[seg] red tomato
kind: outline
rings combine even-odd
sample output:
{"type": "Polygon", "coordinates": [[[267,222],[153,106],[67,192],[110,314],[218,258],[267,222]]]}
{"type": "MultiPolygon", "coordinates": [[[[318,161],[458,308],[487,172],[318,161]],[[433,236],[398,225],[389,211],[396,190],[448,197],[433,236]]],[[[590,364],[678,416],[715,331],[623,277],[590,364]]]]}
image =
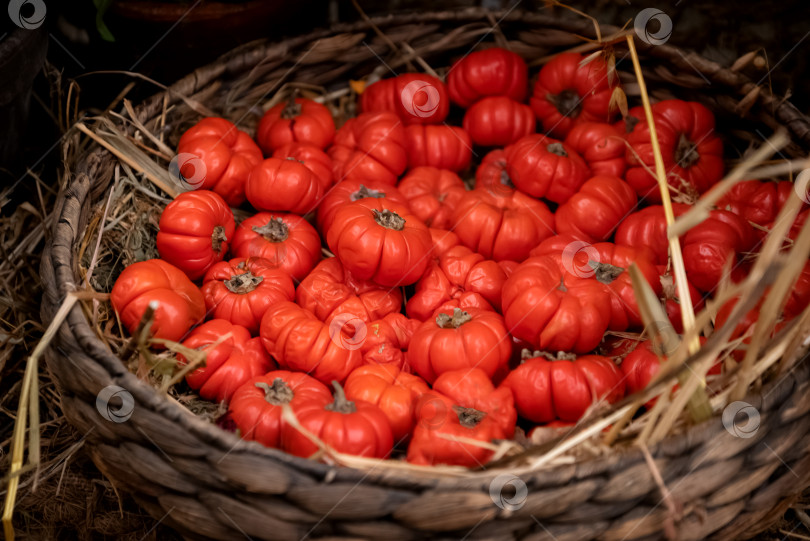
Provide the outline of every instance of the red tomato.
{"type": "MultiPolygon", "coordinates": [[[[663,264],[658,266],[662,288],[662,299],[666,313],[675,331],[679,333],[683,333],[683,329],[681,311],[681,303],[677,291],[677,287],[673,275],[669,272],[663,264]]],[[[700,312],[704,306],[703,298],[700,292],[687,280],[690,298],[695,313],[700,312]]]]}
{"type": "Polygon", "coordinates": [[[511,353],[511,344],[501,316],[493,311],[474,310],[466,311],[456,309],[440,311],[435,314],[435,318],[423,322],[413,334],[406,358],[413,370],[430,383],[434,382],[438,376],[448,371],[475,368],[480,368],[491,378],[498,369],[507,364],[511,353]]]}
{"type": "Polygon", "coordinates": [[[244,221],[237,227],[231,247],[232,253],[238,257],[249,258],[258,257],[269,260],[270,264],[287,271],[294,280],[301,281],[320,259],[321,251],[321,242],[317,231],[302,217],[292,214],[260,212],[244,221]]]}
{"type": "Polygon", "coordinates": [[[205,314],[205,306],[202,293],[181,270],[162,260],[152,259],[147,261],[137,262],[126,267],[116,280],[111,292],[110,300],[121,321],[131,334],[135,332],[149,304],[155,301],[159,304],[155,311],[151,331],[153,337],[179,342],[191,327],[203,321],[205,314]]]}
{"type": "Polygon", "coordinates": [[[544,132],[558,138],[564,138],[577,123],[590,121],[607,122],[611,117],[609,105],[613,89],[619,83],[608,76],[607,65],[602,57],[594,59],[583,65],[584,56],[576,53],[563,53],[556,56],[541,69],[530,99],[530,104],[536,116],[542,123],[544,132]]]}
{"type": "Polygon", "coordinates": [[[408,157],[405,130],[400,119],[394,113],[382,112],[362,114],[347,121],[336,134],[334,145],[327,151],[333,162],[334,179],[339,182],[345,179],[357,179],[367,184],[373,182],[395,185],[399,176],[404,172],[408,164],[408,157]]]}
{"type": "Polygon", "coordinates": [[[566,137],[564,142],[584,159],[594,176],[608,176],[623,177],[626,167],[626,161],[625,157],[626,147],[623,135],[617,127],[609,124],[593,122],[582,122],[575,125],[566,137]]]}
{"type": "Polygon", "coordinates": [[[323,383],[335,380],[342,382],[356,368],[362,364],[359,340],[345,335],[342,328],[322,322],[311,312],[291,302],[285,301],[274,304],[263,316],[260,327],[260,336],[265,347],[282,368],[308,373],[323,383]]]}
{"type": "Polygon", "coordinates": [[[405,355],[414,332],[420,326],[421,322],[407,317],[398,312],[387,314],[384,318],[374,321],[367,326],[367,332],[361,347],[364,363],[368,365],[381,365],[392,366],[405,372],[411,373],[410,368],[405,361],[405,355]]]}
{"type": "Polygon", "coordinates": [[[604,241],[610,238],[617,227],[635,208],[637,201],[636,193],[628,184],[618,177],[606,176],[595,176],[583,184],[579,191],[558,208],[555,217],[558,232],[589,243],[604,241]]]}
{"type": "Polygon", "coordinates": [[[337,258],[331,257],[323,260],[302,280],[297,289],[296,297],[299,305],[312,312],[322,321],[327,321],[339,314],[346,314],[365,323],[382,318],[388,314],[401,311],[402,295],[399,288],[382,288],[373,282],[356,278],[342,266],[337,258]]]}
{"type": "Polygon", "coordinates": [[[419,377],[409,373],[401,371],[398,367],[387,365],[366,365],[358,368],[349,375],[345,387],[345,395],[348,400],[369,402],[378,406],[387,417],[392,430],[394,443],[398,444],[409,437],[414,424],[415,406],[420,396],[429,390],[427,384],[419,377]]]}
{"type": "Polygon", "coordinates": [[[261,151],[248,134],[236,128],[234,124],[222,118],[204,118],[183,134],[178,145],[178,158],[179,174],[190,189],[208,189],[220,195],[229,206],[238,207],[245,201],[244,189],[249,173],[262,159],[261,151]]]}
{"type": "Polygon", "coordinates": [[[430,227],[446,229],[452,226],[452,215],[456,205],[466,192],[464,184],[457,174],[451,171],[426,166],[413,168],[402,178],[398,186],[399,191],[407,200],[407,204],[413,214],[422,220],[430,227]]]}
{"type": "Polygon", "coordinates": [[[443,125],[411,125],[406,128],[406,145],[409,167],[430,166],[457,172],[467,168],[470,164],[472,156],[472,143],[470,137],[464,129],[455,126],[443,125]]]}
{"type": "Polygon", "coordinates": [[[526,360],[506,377],[501,386],[511,389],[514,395],[516,407],[520,416],[534,422],[542,423],[557,420],[577,422],[592,404],[601,402],[614,403],[624,397],[625,385],[621,372],[610,359],[597,355],[578,356],[562,354],[555,358],[534,357],[526,360]]]}
{"type": "Polygon", "coordinates": [[[307,374],[282,370],[276,370],[251,379],[236,390],[230,403],[229,414],[239,430],[242,439],[257,441],[268,447],[277,448],[281,447],[281,428],[287,423],[282,419],[283,405],[288,404],[296,415],[300,407],[324,407],[333,400],[329,389],[323,384],[307,374]]]}
{"type": "Polygon", "coordinates": [[[454,230],[462,244],[488,258],[498,261],[505,260],[521,261],[528,257],[529,251],[541,241],[553,235],[555,222],[554,216],[544,203],[515,190],[511,190],[502,194],[487,190],[474,190],[467,193],[458,204],[453,216],[454,230]]]}
{"type": "Polygon", "coordinates": [[[591,175],[583,159],[569,147],[559,141],[537,134],[533,134],[525,137],[505,149],[508,175],[516,187],[527,194],[538,198],[542,197],[557,203],[565,203],[582,185],[591,175]]]}
{"type": "Polygon", "coordinates": [[[507,171],[505,151],[501,149],[495,149],[486,154],[482,160],[481,164],[476,168],[475,177],[475,190],[487,190],[493,193],[493,195],[500,196],[511,194],[515,187],[511,180],[507,171]]]}
{"type": "Polygon", "coordinates": [[[332,226],[327,232],[326,239],[330,248],[346,269],[359,279],[373,281],[382,286],[408,285],[417,281],[427,267],[432,241],[427,226],[404,207],[383,199],[361,199],[345,206],[336,212],[332,226]]]}
{"type": "MultiPolygon", "coordinates": [[[[264,374],[273,369],[275,365],[264,348],[259,338],[251,338],[251,333],[246,328],[222,319],[213,319],[195,328],[182,343],[186,348],[206,351],[205,363],[186,375],[186,381],[191,388],[198,391],[202,398],[218,402],[229,402],[236,390],[251,378],[264,374]],[[222,340],[230,332],[230,337],[222,340]],[[216,347],[210,347],[220,341],[216,347]]],[[[185,366],[188,361],[182,354],[178,354],[178,366],[185,366]]]]}
{"type": "MultiPolygon", "coordinates": [[[[334,381],[335,397],[333,402],[324,406],[313,404],[300,407],[297,413],[298,420],[302,427],[317,437],[336,452],[372,458],[386,458],[390,453],[394,444],[391,426],[385,413],[376,405],[362,400],[348,401],[340,385],[334,381]]],[[[319,451],[318,447],[304,434],[295,427],[286,424],[281,427],[282,448],[287,452],[296,456],[309,457],[319,451]]]]}
{"type": "Polygon", "coordinates": [[[301,163],[310,170],[318,181],[325,193],[332,186],[333,182],[333,166],[331,158],[322,150],[313,144],[304,142],[295,142],[286,144],[276,149],[273,153],[272,157],[282,159],[291,158],[301,163]]]}
{"type": "Polygon", "coordinates": [[[246,197],[253,207],[260,211],[281,211],[304,215],[316,208],[323,196],[323,188],[319,179],[303,164],[292,158],[281,159],[272,157],[266,159],[251,171],[246,184],[246,197]]]}
{"type": "Polygon", "coordinates": [[[534,133],[536,122],[534,114],[529,106],[504,96],[494,96],[484,98],[472,105],[464,115],[463,126],[473,143],[482,146],[503,146],[511,144],[525,136],[534,133]]]}
{"type": "Polygon", "coordinates": [[[359,199],[372,198],[387,199],[393,202],[408,207],[408,201],[399,191],[396,187],[377,181],[364,181],[351,179],[340,182],[333,187],[322,199],[317,212],[317,223],[319,229],[324,236],[331,225],[337,210],[348,203],[359,199]]]}
{"type": "Polygon", "coordinates": [[[289,274],[273,265],[269,261],[259,258],[236,258],[226,262],[220,262],[209,269],[204,278],[202,289],[207,312],[217,318],[245,327],[254,335],[258,333],[261,318],[269,307],[280,301],[292,301],[295,297],[295,287],[289,274]]]}
{"type": "Polygon", "coordinates": [[[325,149],[332,141],[335,136],[335,124],[329,109],[323,105],[307,98],[296,98],[276,105],[265,112],[258,125],[256,137],[259,145],[266,155],[271,155],[275,149],[294,142],[306,142],[314,145],[321,149],[325,149]]]}
{"type": "Polygon", "coordinates": [[[447,88],[450,99],[456,104],[466,109],[485,96],[505,96],[519,102],[525,101],[528,89],[528,68],[524,60],[517,54],[499,47],[493,47],[468,54],[453,64],[447,75],[447,88]]]}
{"type": "Polygon", "coordinates": [[[233,238],[235,227],[233,213],[223,199],[217,193],[205,190],[201,191],[181,193],[164,208],[160,218],[156,244],[161,258],[183,271],[192,281],[201,278],[210,267],[223,259],[228,249],[228,241],[233,238]]]}
{"type": "Polygon", "coordinates": [[[442,81],[428,74],[416,73],[408,73],[387,79],[383,79],[368,86],[360,96],[359,104],[361,112],[388,112],[395,113],[404,124],[438,124],[444,121],[448,113],[450,104],[445,85],[442,81]]]}
{"type": "MultiPolygon", "coordinates": [[[[654,205],[642,209],[629,215],[624,219],[616,230],[615,239],[615,244],[639,248],[644,246],[654,254],[656,263],[660,265],[666,265],[669,257],[666,219],[663,207],[659,205],[654,205]]],[[[691,208],[686,204],[673,203],[673,211],[676,218],[691,208]]]]}
{"type": "Polygon", "coordinates": [[[489,377],[484,371],[478,368],[466,369],[445,372],[437,377],[433,385],[433,391],[448,397],[456,404],[465,408],[471,408],[485,413],[496,421],[507,438],[514,435],[517,419],[517,413],[514,403],[514,398],[510,389],[502,387],[496,389],[489,377]]]}
{"type": "MultiPolygon", "coordinates": [[[[658,139],[670,189],[694,198],[703,193],[722,178],[724,169],[722,140],[715,134],[714,115],[701,103],[676,100],[666,100],[654,104],[652,108],[658,139]]],[[[626,138],[630,146],[626,152],[628,168],[625,179],[636,191],[638,195],[656,203],[661,202],[660,192],[656,179],[645,168],[655,172],[654,160],[648,125],[643,116],[626,138]]]]}
{"type": "Polygon", "coordinates": [[[434,258],[438,258],[451,248],[460,244],[460,239],[455,233],[441,229],[429,228],[429,231],[431,235],[433,246],[431,254],[434,258]]]}

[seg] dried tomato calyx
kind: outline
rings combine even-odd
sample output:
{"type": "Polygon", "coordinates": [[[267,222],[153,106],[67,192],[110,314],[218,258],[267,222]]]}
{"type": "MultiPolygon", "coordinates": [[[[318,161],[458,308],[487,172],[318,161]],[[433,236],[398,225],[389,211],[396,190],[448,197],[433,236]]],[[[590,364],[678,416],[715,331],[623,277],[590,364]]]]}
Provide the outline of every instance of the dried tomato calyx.
{"type": "Polygon", "coordinates": [[[357,411],[355,403],[346,399],[344,390],[338,382],[333,380],[332,384],[335,390],[334,393],[334,401],[330,404],[326,405],[325,408],[327,410],[345,414],[355,413],[357,411]]]}
{"type": "Polygon", "coordinates": [[[271,218],[267,224],[263,226],[254,226],[252,230],[266,239],[271,242],[283,242],[289,237],[289,231],[288,227],[281,218],[271,218]]]}
{"type": "Polygon", "coordinates": [[[547,151],[553,154],[563,157],[567,157],[568,155],[563,146],[561,142],[556,142],[550,144],[546,146],[547,151]]]}
{"type": "Polygon", "coordinates": [[[629,115],[624,118],[625,124],[625,132],[629,134],[633,131],[635,127],[641,120],[640,118],[629,115]]]}
{"type": "Polygon", "coordinates": [[[488,413],[471,408],[465,408],[454,404],[453,410],[457,415],[461,425],[467,428],[473,428],[479,424],[488,413]]]}
{"type": "Polygon", "coordinates": [[[588,264],[595,272],[595,276],[596,280],[604,284],[610,284],[622,274],[626,269],[606,263],[600,263],[589,259],[588,264]]]}
{"type": "Polygon", "coordinates": [[[263,277],[254,275],[248,270],[247,272],[232,276],[231,279],[224,281],[224,285],[230,292],[238,294],[245,294],[253,291],[263,281],[263,277]]]}
{"type": "Polygon", "coordinates": [[[560,283],[557,287],[556,289],[562,292],[567,292],[568,290],[564,283],[564,281],[562,277],[560,279],[560,283]]]}
{"type": "Polygon", "coordinates": [[[580,96],[578,95],[576,91],[568,89],[561,92],[555,95],[550,93],[546,95],[546,99],[557,109],[560,114],[572,118],[578,117],[582,109],[580,96]]]}
{"type": "Polygon", "coordinates": [[[293,119],[301,114],[301,104],[296,103],[294,94],[290,98],[285,106],[282,110],[280,114],[280,118],[286,120],[293,119]]]}
{"type": "Polygon", "coordinates": [[[221,252],[222,248],[222,245],[227,239],[225,232],[225,228],[221,225],[217,225],[213,230],[211,238],[212,240],[212,249],[217,253],[221,252]]]}
{"type": "Polygon", "coordinates": [[[690,167],[699,161],[700,157],[695,144],[687,138],[685,134],[681,134],[678,140],[674,155],[676,164],[685,169],[690,167]]]}
{"type": "Polygon", "coordinates": [[[387,209],[380,211],[376,209],[373,209],[373,213],[376,223],[386,228],[399,231],[403,229],[406,222],[406,220],[394,212],[387,209]]]}
{"type": "Polygon", "coordinates": [[[511,188],[515,188],[515,186],[506,170],[507,169],[502,169],[500,173],[499,183],[503,185],[511,188]]]}
{"type": "Polygon", "coordinates": [[[445,313],[440,313],[436,318],[436,323],[440,328],[447,329],[457,329],[462,325],[472,320],[472,317],[469,313],[458,308],[455,308],[452,316],[445,313]]]}
{"type": "Polygon", "coordinates": [[[262,389],[265,393],[265,400],[272,405],[277,405],[288,404],[294,397],[294,392],[286,383],[282,378],[275,378],[271,386],[264,382],[259,382],[255,383],[255,387],[262,389]]]}
{"type": "Polygon", "coordinates": [[[366,198],[385,198],[385,193],[377,190],[370,189],[361,184],[358,190],[350,195],[350,200],[355,201],[366,198]]]}
{"type": "Polygon", "coordinates": [[[299,163],[303,165],[306,165],[305,161],[303,161],[291,156],[289,156],[284,159],[288,161],[293,161],[299,163]]]}
{"type": "Polygon", "coordinates": [[[563,361],[561,360],[575,361],[577,358],[576,354],[559,351],[557,352],[556,356],[546,351],[535,350],[533,351],[525,347],[521,352],[521,362],[538,357],[542,357],[550,361],[563,361]]]}

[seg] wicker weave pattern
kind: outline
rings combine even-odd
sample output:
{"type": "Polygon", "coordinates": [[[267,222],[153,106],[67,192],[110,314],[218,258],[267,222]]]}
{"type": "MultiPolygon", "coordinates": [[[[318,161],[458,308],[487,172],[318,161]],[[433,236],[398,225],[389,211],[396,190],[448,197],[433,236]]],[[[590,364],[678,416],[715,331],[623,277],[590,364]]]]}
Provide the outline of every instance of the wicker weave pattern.
{"type": "MultiPolygon", "coordinates": [[[[238,438],[194,417],[125,370],[123,365],[96,336],[78,305],[62,326],[47,362],[63,392],[62,407],[70,422],[87,435],[94,461],[119,490],[130,492],[149,513],[193,539],[292,539],[329,537],[386,539],[465,538],[577,540],[596,538],[609,540],[661,538],[671,517],[641,451],[631,450],[550,470],[520,474],[529,491],[524,507],[511,513],[493,504],[488,484],[500,471],[490,471],[468,478],[417,476],[382,467],[366,472],[309,462],[238,438]],[[111,423],[100,416],[95,407],[96,394],[107,385],[121,385],[136,399],[132,417],[125,423],[111,423]]],[[[775,521],[810,482],[810,365],[803,361],[787,374],[746,399],[761,411],[761,427],[753,439],[734,438],[716,418],[650,449],[659,472],[682,514],[674,525],[679,539],[748,538],[775,521]]],[[[264,42],[245,46],[182,79],[170,88],[169,101],[183,108],[179,95],[191,96],[223,116],[237,120],[247,112],[230,108],[228,97],[245,94],[261,98],[291,69],[287,79],[326,85],[367,73],[378,64],[371,49],[385,57],[388,48],[363,22],[273,44],[264,42]]],[[[748,118],[772,126],[787,125],[795,142],[786,152],[797,156],[810,146],[810,123],[787,102],[779,102],[742,76],[694,55],[664,45],[645,49],[646,58],[656,57],[658,67],[647,75],[652,89],[677,87],[673,94],[706,102],[723,118],[736,115],[742,97],[757,93],[748,118]],[[696,68],[711,82],[711,87],[693,74],[696,68]]],[[[93,146],[83,158],[60,200],[60,215],[41,266],[46,292],[41,313],[46,322],[52,319],[63,297],[78,284],[77,244],[83,237],[89,217],[110,185],[115,157],[93,146]]],[[[467,11],[391,17],[375,21],[395,43],[407,42],[432,65],[447,65],[449,57],[464,55],[493,26],[484,11],[467,11]]],[[[512,12],[499,24],[514,50],[528,57],[543,56],[557,48],[580,43],[572,34],[593,35],[593,27],[586,21],[562,22],[542,15],[512,12]]],[[[151,122],[163,108],[163,93],[136,109],[141,122],[151,122]]],[[[248,126],[256,120],[255,114],[241,123],[248,126]]],[[[404,72],[400,62],[391,66],[404,72]]]]}

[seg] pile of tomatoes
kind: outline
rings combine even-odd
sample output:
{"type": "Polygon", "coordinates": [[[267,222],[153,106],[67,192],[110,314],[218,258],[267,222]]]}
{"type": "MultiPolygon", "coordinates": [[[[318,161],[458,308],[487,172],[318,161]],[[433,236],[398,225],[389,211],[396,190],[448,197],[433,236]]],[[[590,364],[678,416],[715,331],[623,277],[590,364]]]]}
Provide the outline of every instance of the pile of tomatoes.
{"type": "MultiPolygon", "coordinates": [[[[458,59],[442,81],[430,75],[410,73],[372,83],[359,95],[359,114],[337,129],[328,107],[299,96],[266,111],[254,139],[223,118],[204,118],[181,137],[177,152],[197,158],[180,166],[183,177],[197,182],[163,209],[156,242],[161,258],[132,264],[123,271],[112,289],[111,302],[125,326],[134,333],[150,303],[157,301],[151,334],[207,353],[205,363],[189,372],[186,383],[204,398],[225,403],[241,436],[306,458],[320,451],[313,435],[338,452],[384,458],[401,449],[410,463],[476,466],[492,458],[494,441],[513,438],[517,428],[574,423],[596,402],[614,402],[644,387],[659,368],[661,354],[649,341],[628,347],[605,337],[611,332],[641,332],[642,323],[627,268],[634,263],[662,301],[674,329],[681,331],[680,305],[669,270],[665,218],[656,181],[648,126],[642,110],[612,111],[619,80],[604,60],[566,52],[542,67],[530,94],[529,71],[522,57],[493,47],[458,59]],[[231,209],[248,203],[257,213],[237,224],[231,209]],[[460,127],[446,123],[451,114],[461,118],[460,127]]],[[[681,238],[693,305],[699,308],[723,279],[740,279],[793,188],[792,183],[748,181],[738,184],[705,221],[681,238]]],[[[652,106],[670,187],[677,201],[694,201],[724,174],[723,146],[710,111],[698,103],[666,99],[652,106]]],[[[783,322],[797,315],[810,300],[810,267],[806,266],[782,314],[783,322]]],[[[753,311],[736,332],[741,337],[757,318],[753,311]]],[[[804,208],[791,232],[794,237],[809,211],[804,208]]],[[[688,210],[688,203],[675,203],[676,215],[688,210]]]]}

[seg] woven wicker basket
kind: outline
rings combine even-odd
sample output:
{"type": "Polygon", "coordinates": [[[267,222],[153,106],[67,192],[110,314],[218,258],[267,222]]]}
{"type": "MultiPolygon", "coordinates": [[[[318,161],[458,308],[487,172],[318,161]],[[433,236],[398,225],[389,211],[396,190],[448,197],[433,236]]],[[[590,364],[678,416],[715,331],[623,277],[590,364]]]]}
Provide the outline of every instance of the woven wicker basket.
{"type": "MultiPolygon", "coordinates": [[[[772,525],[810,482],[810,362],[797,361],[791,370],[745,399],[761,412],[761,427],[753,438],[734,438],[716,417],[649,449],[678,512],[663,504],[661,490],[639,449],[618,449],[603,457],[538,471],[515,471],[528,487],[526,503],[514,512],[494,505],[489,490],[492,479],[507,470],[492,469],[461,477],[444,474],[419,474],[383,465],[365,470],[332,466],[297,458],[240,438],[194,416],[127,371],[96,334],[81,307],[75,306],[60,329],[46,363],[62,390],[62,408],[69,421],[85,434],[95,462],[117,489],[129,492],[149,513],[190,538],[238,539],[377,538],[392,540],[417,538],[640,539],[663,538],[666,528],[680,539],[747,538],[772,525]],[[110,384],[126,388],[136,400],[129,421],[115,424],[100,416],[95,406],[98,392],[110,384]]],[[[231,107],[232,96],[264,95],[284,79],[328,86],[367,74],[379,64],[374,54],[391,59],[387,44],[364,22],[275,43],[252,43],[191,74],[135,109],[139,120],[147,125],[161,115],[165,103],[175,106],[165,119],[170,128],[186,107],[180,96],[191,96],[217,113],[250,127],[256,113],[231,107]]],[[[678,48],[663,45],[641,49],[645,75],[653,96],[701,100],[714,110],[724,134],[787,126],[793,140],[785,152],[796,157],[810,147],[810,124],[790,103],[778,100],[743,76],[678,48]]],[[[507,37],[513,50],[531,59],[583,43],[575,35],[594,37],[593,25],[584,19],[564,21],[539,14],[513,12],[502,15],[474,10],[394,16],[374,21],[395,44],[407,43],[432,66],[449,65],[451,57],[463,55],[482,40],[507,37]]],[[[74,165],[69,184],[60,197],[60,215],[41,265],[45,292],[42,313],[45,322],[51,321],[66,294],[79,288],[77,249],[93,212],[104,203],[117,159],[104,149],[92,144],[74,165]]],[[[391,67],[405,72],[402,61],[391,67]]],[[[603,27],[603,36],[617,30],[603,27]]]]}

